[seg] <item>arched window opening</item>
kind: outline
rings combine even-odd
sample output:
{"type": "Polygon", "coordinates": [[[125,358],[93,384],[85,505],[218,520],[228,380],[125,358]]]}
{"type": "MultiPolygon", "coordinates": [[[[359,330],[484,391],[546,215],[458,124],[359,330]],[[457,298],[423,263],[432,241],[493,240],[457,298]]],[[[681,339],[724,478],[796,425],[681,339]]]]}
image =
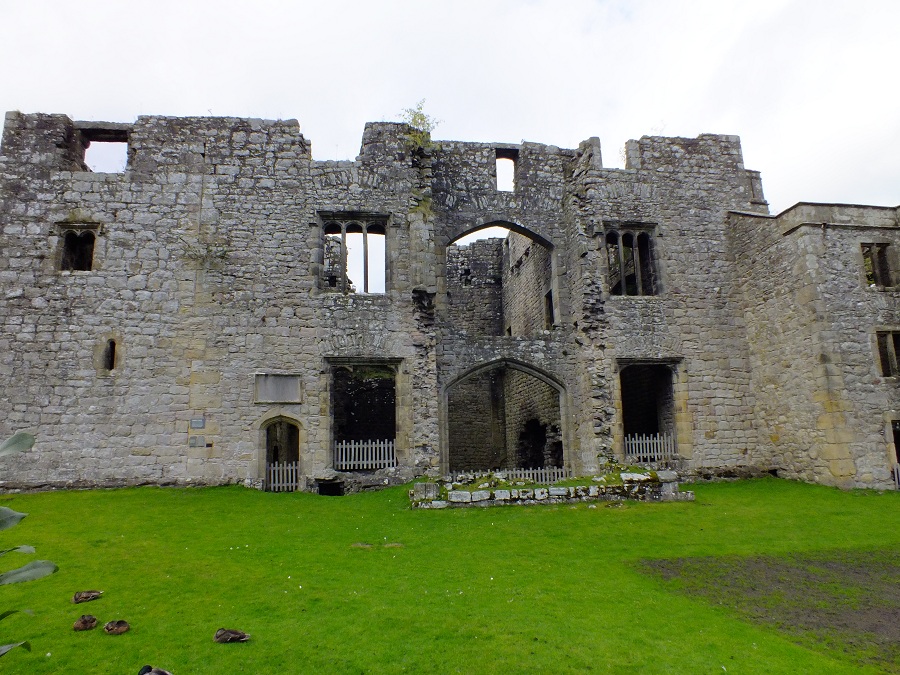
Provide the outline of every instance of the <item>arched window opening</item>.
{"type": "Polygon", "coordinates": [[[551,250],[535,237],[500,226],[492,226],[458,239],[447,247],[446,285],[448,298],[448,325],[454,329],[475,336],[532,336],[554,328],[558,302],[553,285],[553,262],[551,250]]]}
{"type": "Polygon", "coordinates": [[[386,240],[386,217],[367,214],[331,214],[323,225],[323,270],[321,286],[326,290],[334,290],[346,294],[353,293],[382,294],[386,292],[387,283],[386,240]]]}
{"type": "Polygon", "coordinates": [[[69,230],[63,236],[63,246],[60,261],[60,269],[72,271],[91,271],[93,262],[93,254],[95,243],[95,233],[90,230],[77,231],[69,230]]]}
{"type": "Polygon", "coordinates": [[[448,420],[449,466],[451,471],[481,471],[518,468],[529,469],[563,466],[563,445],[561,429],[560,394],[556,388],[527,372],[504,364],[500,365],[457,382],[448,390],[448,420]]]}

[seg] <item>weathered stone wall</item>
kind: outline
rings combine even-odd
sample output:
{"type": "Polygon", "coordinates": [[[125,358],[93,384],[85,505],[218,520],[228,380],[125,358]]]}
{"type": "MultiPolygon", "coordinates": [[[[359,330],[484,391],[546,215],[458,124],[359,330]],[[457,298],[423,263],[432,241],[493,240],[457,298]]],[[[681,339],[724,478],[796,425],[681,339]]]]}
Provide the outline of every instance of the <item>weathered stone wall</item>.
{"type": "Polygon", "coordinates": [[[775,218],[733,214],[734,247],[742,252],[739,259],[756,402],[754,417],[758,430],[756,461],[778,468],[780,475],[839,485],[889,486],[893,444],[889,423],[899,417],[900,397],[892,379],[881,374],[875,332],[900,327],[900,305],[895,291],[870,288],[866,283],[861,243],[881,242],[900,247],[897,210],[825,205],[799,205],[775,218]]]}
{"type": "MultiPolygon", "coordinates": [[[[404,124],[369,123],[356,161],[315,162],[296,122],[245,119],[141,117],[133,124],[82,123],[59,115],[9,113],[0,156],[0,436],[29,428],[39,435],[33,452],[3,460],[6,485],[260,482],[265,465],[266,427],[276,419],[297,425],[303,476],[332,478],[334,372],[348,366],[384,367],[395,373],[397,478],[449,469],[450,436],[496,434],[502,416],[508,439],[530,414],[546,417],[555,396],[565,463],[579,474],[596,471],[599,456],[622,454],[622,409],[619,370],[630,364],[659,365],[673,371],[671,423],[687,469],[775,468],[785,475],[843,485],[886,486],[895,450],[889,424],[900,417],[895,377],[884,377],[877,365],[876,331],[900,329],[897,292],[866,287],[860,244],[875,241],[900,247],[897,209],[800,205],[776,218],[768,217],[758,173],[744,169],[738,138],[704,134],[695,139],[650,137],[628,142],[626,169],[603,169],[599,140],[591,138],[574,151],[533,143],[510,145],[443,141],[417,148],[404,124]],[[325,244],[324,221],[345,218],[385,227],[385,292],[345,294],[328,287],[325,270],[336,262],[325,244]],[[656,295],[611,295],[605,233],[630,230],[651,237],[656,295]],[[103,139],[128,139],[128,166],[122,174],[86,172],[83,147],[103,139]],[[505,387],[502,405],[465,389],[496,368],[534,385],[527,397],[505,387]],[[87,233],[95,237],[91,270],[60,270],[64,248],[87,233]],[[505,253],[495,241],[454,249],[449,242],[492,223],[512,229],[505,253]],[[515,157],[515,191],[496,190],[496,157],[515,157]],[[458,411],[489,407],[491,412],[468,428],[458,411]],[[546,293],[553,301],[553,329],[547,330],[546,293]]],[[[471,463],[510,462],[502,457],[482,443],[471,463]]]]}
{"type": "Polygon", "coordinates": [[[497,336],[503,334],[503,275],[501,271],[503,240],[496,238],[475,241],[463,246],[451,245],[447,250],[446,284],[447,288],[447,323],[453,330],[475,335],[497,336]]]}
{"type": "Polygon", "coordinates": [[[451,471],[474,470],[488,468],[499,468],[507,465],[505,442],[507,426],[505,417],[506,407],[504,403],[505,381],[505,370],[498,368],[474,376],[458,384],[451,390],[448,401],[449,447],[449,467],[451,471]]]}
{"type": "Polygon", "coordinates": [[[530,374],[510,368],[506,374],[504,399],[506,427],[506,453],[510,461],[507,466],[523,467],[527,465],[537,467],[559,465],[553,461],[551,448],[561,430],[559,392],[547,383],[530,374]],[[536,440],[529,434],[535,424],[539,424],[544,434],[544,442],[540,452],[542,458],[539,463],[529,462],[529,456],[537,450],[530,445],[536,440]]]}
{"type": "Polygon", "coordinates": [[[508,335],[531,337],[541,332],[552,328],[553,320],[548,314],[546,303],[547,294],[552,295],[551,279],[552,269],[550,252],[544,246],[525,236],[512,231],[506,241],[502,270],[503,307],[504,311],[503,324],[508,335]]]}

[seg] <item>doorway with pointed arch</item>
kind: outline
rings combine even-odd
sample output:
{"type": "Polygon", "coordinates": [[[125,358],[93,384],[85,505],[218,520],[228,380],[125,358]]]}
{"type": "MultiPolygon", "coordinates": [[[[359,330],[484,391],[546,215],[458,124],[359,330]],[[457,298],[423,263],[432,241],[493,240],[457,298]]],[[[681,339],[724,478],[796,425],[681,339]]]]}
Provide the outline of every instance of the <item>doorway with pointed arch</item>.
{"type": "Polygon", "coordinates": [[[501,470],[563,468],[565,464],[563,416],[564,388],[556,379],[536,368],[508,359],[501,359],[492,363],[474,368],[454,380],[445,390],[447,466],[451,473],[474,471],[481,472],[501,470]]]}
{"type": "Polygon", "coordinates": [[[264,488],[268,491],[293,491],[299,489],[300,473],[299,448],[300,444],[300,430],[298,425],[291,419],[284,417],[277,417],[266,422],[263,427],[265,443],[265,471],[264,488]]]}

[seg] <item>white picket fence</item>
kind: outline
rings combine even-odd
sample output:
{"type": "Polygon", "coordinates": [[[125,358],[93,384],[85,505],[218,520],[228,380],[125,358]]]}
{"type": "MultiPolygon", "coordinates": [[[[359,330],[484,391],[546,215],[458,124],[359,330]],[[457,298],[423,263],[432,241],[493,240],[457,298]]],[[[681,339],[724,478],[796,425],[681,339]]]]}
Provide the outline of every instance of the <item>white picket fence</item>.
{"type": "Polygon", "coordinates": [[[334,443],[334,459],[333,468],[338,471],[367,470],[373,470],[397,466],[394,444],[394,440],[368,440],[366,441],[343,441],[334,443]]]}
{"type": "Polygon", "coordinates": [[[669,466],[675,464],[679,458],[677,454],[674,437],[668,434],[656,435],[648,435],[641,434],[626,436],[624,440],[624,446],[625,464],[631,464],[664,465],[669,466]]]}
{"type": "Polygon", "coordinates": [[[515,468],[507,469],[498,469],[491,471],[460,471],[452,473],[450,477],[455,482],[460,480],[465,481],[491,475],[509,481],[525,481],[549,485],[559,480],[563,480],[572,477],[572,470],[566,467],[544,467],[532,469],[515,468]]]}
{"type": "Polygon", "coordinates": [[[900,464],[894,464],[891,471],[891,474],[895,487],[900,490],[900,464]]]}
{"type": "Polygon", "coordinates": [[[267,464],[266,469],[265,490],[275,492],[291,492],[299,489],[300,472],[299,471],[299,462],[293,462],[267,464]]]}

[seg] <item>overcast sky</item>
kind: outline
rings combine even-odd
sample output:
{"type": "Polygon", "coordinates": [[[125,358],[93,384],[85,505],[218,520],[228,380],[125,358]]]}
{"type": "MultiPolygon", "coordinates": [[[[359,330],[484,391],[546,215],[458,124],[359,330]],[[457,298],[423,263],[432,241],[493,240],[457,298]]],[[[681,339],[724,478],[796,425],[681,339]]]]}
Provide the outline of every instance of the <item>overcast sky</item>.
{"type": "Polygon", "coordinates": [[[605,166],[622,166],[621,149],[626,139],[655,134],[692,137],[704,132],[740,135],[747,167],[762,172],[764,188],[773,214],[801,201],[900,205],[900,3],[896,0],[457,0],[441,2],[393,0],[255,1],[0,0],[0,109],[64,113],[81,120],[132,121],[140,114],[237,116],[298,119],[317,159],[351,159],[357,155],[365,121],[397,119],[401,110],[425,98],[426,111],[442,121],[433,136],[438,139],[515,142],[526,140],[573,148],[592,135],[602,139],[605,166]]]}

